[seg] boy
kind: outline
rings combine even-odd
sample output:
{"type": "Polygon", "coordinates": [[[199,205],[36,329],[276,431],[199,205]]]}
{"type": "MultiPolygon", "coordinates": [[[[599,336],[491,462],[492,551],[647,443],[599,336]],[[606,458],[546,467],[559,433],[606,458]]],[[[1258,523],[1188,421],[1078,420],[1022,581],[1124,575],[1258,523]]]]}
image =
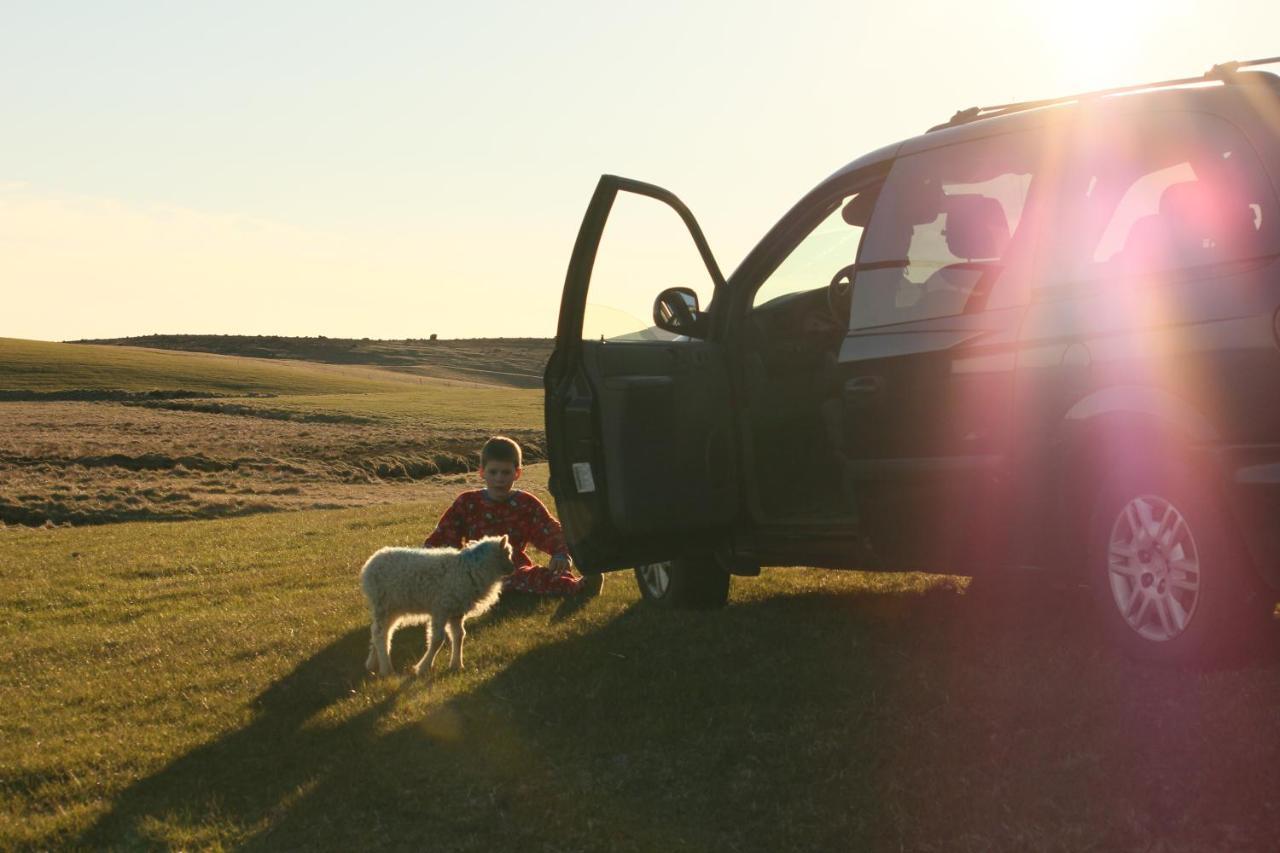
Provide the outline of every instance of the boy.
{"type": "Polygon", "coordinates": [[[547,595],[598,595],[602,586],[602,576],[597,574],[576,578],[570,571],[571,563],[560,524],[533,494],[512,488],[522,473],[522,454],[519,445],[509,437],[498,436],[488,439],[481,451],[481,475],[486,488],[463,492],[455,499],[424,543],[424,547],[461,547],[464,539],[478,539],[487,535],[508,535],[513,551],[514,572],[503,580],[503,589],[547,595]],[[531,544],[553,556],[546,568],[535,566],[525,552],[526,544],[531,544]]]}

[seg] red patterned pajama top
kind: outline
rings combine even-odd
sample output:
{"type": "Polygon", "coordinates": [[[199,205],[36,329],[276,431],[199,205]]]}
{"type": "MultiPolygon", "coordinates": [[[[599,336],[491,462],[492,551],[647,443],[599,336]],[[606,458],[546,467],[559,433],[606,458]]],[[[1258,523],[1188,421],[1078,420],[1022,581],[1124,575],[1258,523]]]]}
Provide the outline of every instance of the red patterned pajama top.
{"type": "Polygon", "coordinates": [[[461,493],[443,515],[434,530],[424,542],[424,547],[462,547],[462,539],[473,540],[492,535],[507,535],[513,550],[512,560],[517,570],[504,580],[504,589],[543,594],[563,595],[576,593],[582,580],[569,573],[556,573],[534,564],[524,550],[530,544],[553,556],[569,556],[560,524],[537,497],[527,492],[515,490],[505,499],[495,500],[489,497],[484,488],[461,493]]]}

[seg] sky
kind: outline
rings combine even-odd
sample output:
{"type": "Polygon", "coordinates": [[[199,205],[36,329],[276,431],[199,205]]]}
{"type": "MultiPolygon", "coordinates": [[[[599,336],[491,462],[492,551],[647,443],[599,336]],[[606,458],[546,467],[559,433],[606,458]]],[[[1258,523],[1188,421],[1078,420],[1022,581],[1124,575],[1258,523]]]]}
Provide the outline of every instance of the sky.
{"type": "MultiPolygon", "coordinates": [[[[379,338],[553,336],[567,261],[588,200],[602,172],[664,185],[693,209],[724,273],[729,273],[774,222],[821,179],[867,151],[923,131],[959,109],[1199,74],[1216,62],[1280,55],[1280,4],[1270,0],[1077,0],[1073,2],[733,2],[366,2],[0,2],[0,337],[64,340],[164,333],[273,334],[379,338]]],[[[615,238],[640,254],[658,235],[643,227],[615,238]]]]}

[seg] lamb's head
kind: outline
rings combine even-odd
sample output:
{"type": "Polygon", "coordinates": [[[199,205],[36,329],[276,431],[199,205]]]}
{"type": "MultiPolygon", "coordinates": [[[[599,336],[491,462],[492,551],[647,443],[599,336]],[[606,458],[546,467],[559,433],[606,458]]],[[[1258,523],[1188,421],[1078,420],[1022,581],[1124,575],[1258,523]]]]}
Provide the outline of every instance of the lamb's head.
{"type": "Polygon", "coordinates": [[[508,535],[490,536],[467,543],[462,551],[464,559],[476,566],[483,566],[494,576],[504,576],[514,571],[513,552],[508,535]]]}

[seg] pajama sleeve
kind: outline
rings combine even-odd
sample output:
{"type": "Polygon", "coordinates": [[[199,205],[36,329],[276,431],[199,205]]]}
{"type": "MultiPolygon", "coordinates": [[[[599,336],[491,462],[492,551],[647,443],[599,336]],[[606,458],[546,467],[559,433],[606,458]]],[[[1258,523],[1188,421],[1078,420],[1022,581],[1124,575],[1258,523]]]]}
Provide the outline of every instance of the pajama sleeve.
{"type": "Polygon", "coordinates": [[[569,553],[560,523],[553,517],[542,502],[530,494],[530,504],[526,517],[528,540],[540,550],[555,557],[567,557],[569,553]]]}
{"type": "Polygon", "coordinates": [[[465,529],[466,513],[461,495],[446,511],[437,524],[434,530],[424,542],[423,547],[461,547],[465,529]]]}

